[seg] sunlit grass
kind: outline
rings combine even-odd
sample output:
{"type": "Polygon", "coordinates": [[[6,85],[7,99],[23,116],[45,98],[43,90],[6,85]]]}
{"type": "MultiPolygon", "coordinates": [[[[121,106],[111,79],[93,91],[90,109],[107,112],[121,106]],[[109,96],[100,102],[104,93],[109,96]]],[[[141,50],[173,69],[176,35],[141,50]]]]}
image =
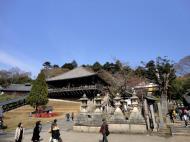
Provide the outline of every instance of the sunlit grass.
{"type": "Polygon", "coordinates": [[[74,112],[75,114],[79,112],[80,107],[80,103],[76,103],[60,101],[49,101],[48,105],[51,106],[53,106],[53,112],[59,113],[58,114],[58,116],[49,118],[41,118],[29,117],[30,112],[32,112],[35,110],[30,106],[29,105],[23,106],[14,110],[12,110],[8,112],[4,113],[4,123],[9,127],[5,130],[8,131],[15,130],[17,126],[18,123],[21,122],[23,123],[25,128],[30,128],[34,127],[36,121],[41,120],[42,124],[50,122],[54,120],[55,119],[61,119],[65,118],[65,113],[70,112],[74,112]]]}

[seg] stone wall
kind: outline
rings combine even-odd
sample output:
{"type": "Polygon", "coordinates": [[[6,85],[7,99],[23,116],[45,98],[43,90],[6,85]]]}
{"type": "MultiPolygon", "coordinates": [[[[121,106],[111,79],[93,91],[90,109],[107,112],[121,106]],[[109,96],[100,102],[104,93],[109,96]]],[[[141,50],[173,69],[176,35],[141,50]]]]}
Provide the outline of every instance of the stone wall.
{"type": "MultiPolygon", "coordinates": [[[[127,133],[131,134],[129,133],[139,134],[143,134],[147,133],[146,125],[144,124],[109,124],[109,131],[112,133],[127,133]]],[[[73,126],[73,130],[79,132],[91,132],[98,133],[100,129],[100,127],[90,126],[73,126]]]]}

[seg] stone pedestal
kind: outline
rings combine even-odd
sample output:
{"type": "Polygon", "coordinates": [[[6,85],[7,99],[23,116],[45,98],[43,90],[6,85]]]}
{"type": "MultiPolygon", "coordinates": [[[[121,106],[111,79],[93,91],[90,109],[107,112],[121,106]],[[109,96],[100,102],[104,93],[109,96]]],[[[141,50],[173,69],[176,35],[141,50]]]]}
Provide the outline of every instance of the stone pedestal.
{"type": "Polygon", "coordinates": [[[131,123],[137,124],[140,123],[138,124],[145,123],[145,121],[141,113],[141,111],[138,111],[140,110],[136,107],[134,107],[130,115],[129,120],[130,124],[131,123]]]}

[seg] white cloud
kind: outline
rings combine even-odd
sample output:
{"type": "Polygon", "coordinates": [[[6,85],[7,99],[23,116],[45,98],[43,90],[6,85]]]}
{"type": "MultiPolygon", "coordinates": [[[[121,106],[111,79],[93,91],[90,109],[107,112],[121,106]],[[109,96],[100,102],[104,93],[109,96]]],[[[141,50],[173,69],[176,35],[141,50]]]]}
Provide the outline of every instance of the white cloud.
{"type": "Polygon", "coordinates": [[[33,73],[33,75],[36,75],[37,71],[37,68],[30,64],[26,63],[26,62],[21,60],[17,57],[15,57],[5,52],[0,50],[0,63],[11,66],[12,67],[17,67],[21,69],[21,70],[28,71],[33,73]]]}

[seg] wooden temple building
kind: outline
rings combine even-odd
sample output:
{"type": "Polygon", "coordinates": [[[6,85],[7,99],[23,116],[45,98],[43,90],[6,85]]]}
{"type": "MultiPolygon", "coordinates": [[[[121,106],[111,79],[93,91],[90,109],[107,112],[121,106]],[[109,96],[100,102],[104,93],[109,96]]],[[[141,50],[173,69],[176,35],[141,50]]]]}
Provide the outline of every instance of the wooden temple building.
{"type": "Polygon", "coordinates": [[[67,72],[54,77],[46,79],[48,86],[49,97],[52,98],[60,98],[77,99],[81,98],[83,94],[86,94],[87,97],[91,99],[92,99],[98,94],[104,94],[104,92],[109,85],[109,84],[96,73],[86,68],[82,67],[77,67],[79,68],[76,68],[67,72]]]}

